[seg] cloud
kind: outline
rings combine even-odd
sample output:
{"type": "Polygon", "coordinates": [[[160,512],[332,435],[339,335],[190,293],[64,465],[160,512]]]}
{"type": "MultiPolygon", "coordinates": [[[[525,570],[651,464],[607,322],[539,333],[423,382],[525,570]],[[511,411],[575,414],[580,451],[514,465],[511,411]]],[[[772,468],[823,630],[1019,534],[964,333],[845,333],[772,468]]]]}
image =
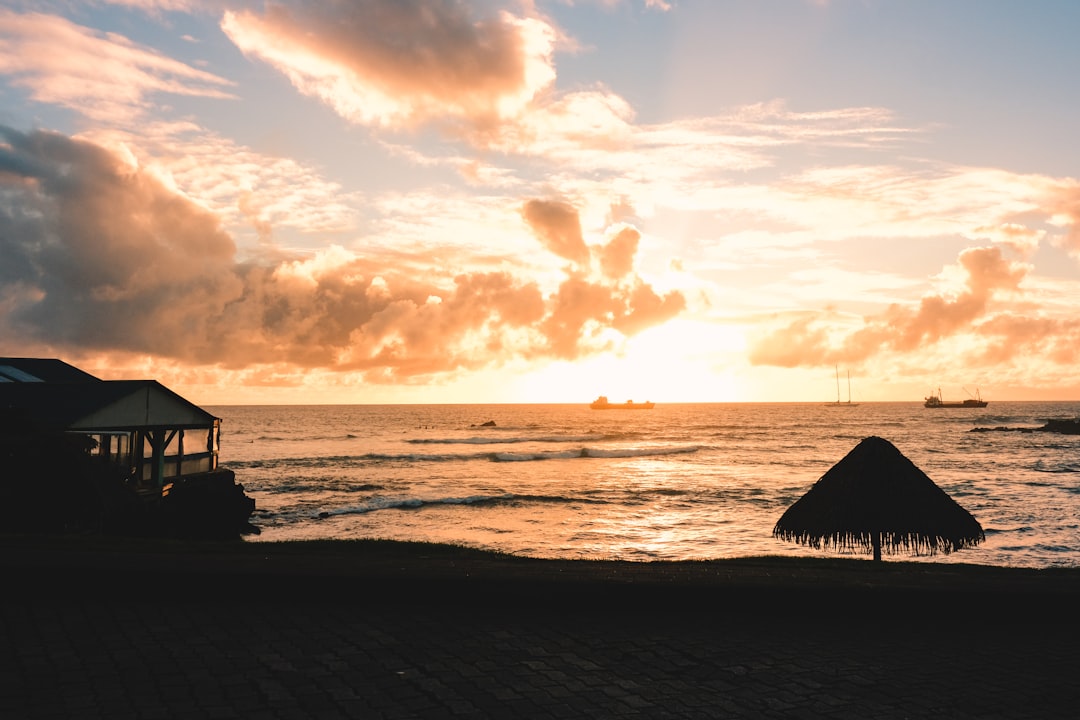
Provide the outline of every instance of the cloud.
{"type": "Polygon", "coordinates": [[[615,329],[625,336],[631,336],[649,327],[661,324],[677,316],[686,306],[685,298],[677,291],[661,297],[647,284],[636,278],[628,287],[615,287],[592,281],[580,276],[572,276],[564,282],[553,299],[553,309],[541,324],[548,344],[544,350],[557,359],[573,360],[582,354],[582,348],[587,348],[589,352],[599,352],[611,349],[616,345],[609,330],[615,329]]]}
{"type": "Polygon", "coordinates": [[[1065,234],[1059,239],[1059,243],[1073,256],[1080,258],[1080,181],[1070,180],[1050,189],[1051,197],[1051,209],[1054,216],[1052,221],[1057,225],[1065,228],[1065,234]]]}
{"type": "Polygon", "coordinates": [[[522,210],[522,215],[536,236],[550,252],[587,268],[590,258],[589,250],[584,241],[580,220],[577,210],[567,202],[556,200],[543,200],[533,199],[526,202],[522,210]]]}
{"type": "Polygon", "coordinates": [[[671,319],[686,309],[685,297],[676,290],[662,297],[647,283],[632,272],[641,232],[631,226],[620,227],[608,242],[590,247],[584,242],[578,211],[567,201],[531,199],[524,204],[522,215],[528,225],[549,251],[575,263],[575,272],[561,284],[555,296],[553,310],[542,326],[552,354],[561,359],[571,359],[580,347],[588,347],[600,352],[613,346],[607,332],[613,328],[626,337],[671,319]],[[598,254],[602,277],[594,280],[588,277],[593,253],[598,254]]]}
{"type": "Polygon", "coordinates": [[[214,212],[231,233],[246,232],[250,227],[259,241],[265,243],[271,239],[275,228],[295,229],[304,233],[337,232],[355,227],[362,198],[357,194],[344,191],[340,184],[325,179],[316,168],[293,159],[265,154],[187,122],[148,122],[141,123],[138,132],[115,129],[98,129],[82,133],[79,137],[108,148],[115,153],[131,155],[142,168],[155,175],[165,184],[214,212]]]}
{"type": "Polygon", "coordinates": [[[189,11],[211,6],[213,0],[103,0],[108,4],[134,8],[152,12],[157,11],[189,11]]]}
{"type": "Polygon", "coordinates": [[[180,193],[144,167],[91,142],[42,131],[26,133],[0,127],[0,337],[5,343],[94,353],[119,352],[150,355],[170,361],[237,369],[251,364],[361,371],[369,382],[408,382],[415,377],[487,367],[519,359],[574,358],[612,346],[622,338],[674,316],[685,306],[678,292],[662,296],[633,275],[610,283],[572,275],[547,296],[535,282],[504,271],[451,273],[431,254],[403,259],[401,266],[334,245],[313,255],[265,263],[237,261],[235,244],[214,213],[180,193]]]}
{"type": "Polygon", "coordinates": [[[285,74],[299,91],[325,101],[345,118],[358,123],[388,127],[411,126],[428,122],[460,121],[479,129],[516,114],[555,79],[551,59],[555,37],[553,29],[539,18],[515,16],[506,11],[475,17],[467,4],[447,0],[359,0],[350,3],[300,2],[289,4],[268,4],[265,12],[227,11],[220,27],[245,54],[264,60],[285,74]]]}
{"type": "Polygon", "coordinates": [[[1025,316],[1013,313],[1003,313],[986,321],[979,326],[979,333],[987,339],[987,344],[981,354],[981,359],[988,364],[1006,365],[1024,356],[1038,356],[1058,364],[1069,366],[1080,362],[1080,320],[1025,316]]]}
{"type": "Polygon", "coordinates": [[[980,325],[978,321],[986,316],[991,301],[996,295],[1018,291],[1031,266],[1006,259],[999,247],[978,247],[962,250],[957,261],[964,278],[964,288],[956,294],[936,294],[923,297],[916,308],[895,304],[880,315],[863,318],[862,326],[854,330],[839,325],[834,311],[803,314],[787,324],[759,338],[751,348],[749,357],[753,364],[795,367],[861,362],[876,355],[893,352],[909,352],[930,347],[946,338],[963,333],[977,334],[993,325],[980,325]]]}
{"type": "Polygon", "coordinates": [[[27,88],[35,101],[67,107],[95,120],[110,123],[133,120],[152,106],[147,97],[159,93],[216,98],[231,98],[231,81],[171,59],[114,33],[103,33],[80,26],[60,17],[33,13],[21,14],[0,9],[0,73],[12,76],[14,85],[27,88]]]}

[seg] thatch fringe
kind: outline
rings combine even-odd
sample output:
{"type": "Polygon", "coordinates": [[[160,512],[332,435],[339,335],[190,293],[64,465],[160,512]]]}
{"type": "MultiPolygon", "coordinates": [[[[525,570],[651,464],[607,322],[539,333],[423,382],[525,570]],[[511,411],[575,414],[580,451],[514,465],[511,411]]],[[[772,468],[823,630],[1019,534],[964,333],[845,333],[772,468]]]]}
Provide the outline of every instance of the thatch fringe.
{"type": "Polygon", "coordinates": [[[882,553],[945,554],[978,544],[985,539],[983,529],[976,519],[956,502],[887,440],[869,436],[819,479],[811,489],[782,515],[772,531],[775,537],[808,545],[815,548],[870,551],[878,538],[882,553]]]}

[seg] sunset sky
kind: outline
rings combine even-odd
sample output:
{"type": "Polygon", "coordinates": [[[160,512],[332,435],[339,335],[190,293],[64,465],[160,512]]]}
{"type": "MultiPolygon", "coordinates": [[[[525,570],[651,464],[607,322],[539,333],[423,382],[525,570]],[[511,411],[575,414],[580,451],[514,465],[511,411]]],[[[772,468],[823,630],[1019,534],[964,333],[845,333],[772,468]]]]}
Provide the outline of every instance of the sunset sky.
{"type": "Polygon", "coordinates": [[[0,355],[59,357],[103,378],[155,378],[200,404],[295,403],[589,402],[601,393],[619,401],[830,401],[850,371],[854,401],[918,401],[939,387],[948,401],[978,390],[988,401],[1080,398],[1080,1],[955,0],[0,0],[0,355]]]}

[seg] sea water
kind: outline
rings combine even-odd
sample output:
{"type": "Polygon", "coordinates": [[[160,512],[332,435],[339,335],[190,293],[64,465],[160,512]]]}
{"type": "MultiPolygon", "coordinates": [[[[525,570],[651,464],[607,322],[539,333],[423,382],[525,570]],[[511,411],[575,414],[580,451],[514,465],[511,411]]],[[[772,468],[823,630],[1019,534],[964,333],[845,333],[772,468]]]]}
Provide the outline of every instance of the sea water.
{"type": "Polygon", "coordinates": [[[654,410],[592,410],[586,405],[456,405],[236,406],[209,408],[222,419],[221,459],[258,505],[252,521],[263,531],[250,540],[382,538],[453,543],[534,557],[651,560],[705,559],[760,555],[833,556],[837,554],[775,539],[771,532],[780,515],[864,438],[875,434],[888,440],[982,524],[987,540],[977,547],[931,558],[935,561],[1033,567],[1080,566],[1080,437],[1043,432],[972,431],[981,428],[1037,428],[1048,418],[1080,418],[1080,403],[993,402],[983,409],[926,409],[919,403],[868,403],[839,407],[820,404],[657,404],[654,410]]]}

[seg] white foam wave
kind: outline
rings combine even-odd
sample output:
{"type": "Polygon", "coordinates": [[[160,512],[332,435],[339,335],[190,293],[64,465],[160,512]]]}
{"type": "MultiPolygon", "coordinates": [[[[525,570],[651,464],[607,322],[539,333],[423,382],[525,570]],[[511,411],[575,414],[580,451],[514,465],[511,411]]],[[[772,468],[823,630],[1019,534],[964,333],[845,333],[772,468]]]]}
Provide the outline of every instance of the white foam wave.
{"type": "Polygon", "coordinates": [[[542,443],[584,442],[603,440],[605,436],[599,434],[575,435],[574,436],[560,435],[520,436],[476,436],[464,438],[415,438],[405,441],[411,444],[471,444],[478,445],[501,444],[542,443]]]}
{"type": "Polygon", "coordinates": [[[584,458],[604,459],[661,456],[692,453],[699,451],[700,446],[677,446],[675,447],[624,448],[607,449],[587,447],[555,452],[537,452],[533,453],[511,452],[500,452],[493,455],[494,460],[504,462],[518,462],[584,458]]]}

